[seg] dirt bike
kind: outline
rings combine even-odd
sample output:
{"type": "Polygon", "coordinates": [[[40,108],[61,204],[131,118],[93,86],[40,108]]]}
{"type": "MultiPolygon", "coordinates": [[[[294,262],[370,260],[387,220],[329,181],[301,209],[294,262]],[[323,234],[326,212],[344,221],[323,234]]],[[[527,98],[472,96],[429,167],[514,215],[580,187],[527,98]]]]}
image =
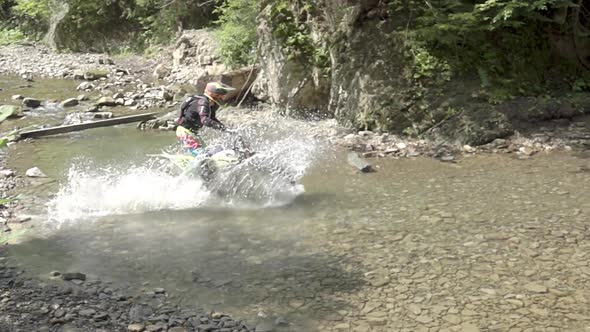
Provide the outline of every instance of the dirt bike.
{"type": "Polygon", "coordinates": [[[169,161],[177,175],[184,175],[197,176],[208,182],[212,180],[219,172],[240,164],[255,154],[245,143],[241,136],[233,143],[233,147],[229,148],[215,150],[208,153],[195,156],[190,154],[171,154],[164,152],[161,154],[149,156],[163,158],[169,161]]]}

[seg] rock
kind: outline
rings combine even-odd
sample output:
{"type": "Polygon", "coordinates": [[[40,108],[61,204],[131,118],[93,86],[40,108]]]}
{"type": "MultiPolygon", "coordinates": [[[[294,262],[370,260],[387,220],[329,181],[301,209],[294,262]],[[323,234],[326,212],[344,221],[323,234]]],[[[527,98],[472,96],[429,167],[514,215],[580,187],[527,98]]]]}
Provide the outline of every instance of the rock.
{"type": "Polygon", "coordinates": [[[524,286],[526,290],[527,290],[534,293],[547,293],[548,291],[547,287],[537,283],[529,283],[524,286]]]}
{"type": "Polygon", "coordinates": [[[529,147],[520,147],[519,150],[519,152],[526,156],[531,156],[536,153],[536,151],[529,147]]]}
{"type": "Polygon", "coordinates": [[[22,108],[21,106],[11,105],[1,105],[0,108],[0,115],[1,113],[3,117],[13,118],[14,117],[18,117],[22,115],[22,108]]]}
{"type": "Polygon", "coordinates": [[[153,73],[153,76],[158,79],[162,79],[170,75],[171,73],[171,69],[167,66],[164,64],[159,64],[155,69],[153,73]]]}
{"type": "Polygon", "coordinates": [[[12,100],[23,100],[25,97],[21,95],[13,95],[12,98],[12,100]]]}
{"type": "Polygon", "coordinates": [[[168,330],[168,332],[188,332],[188,330],[182,327],[173,327],[168,330]]]}
{"type": "Polygon", "coordinates": [[[267,322],[263,322],[263,323],[258,324],[255,329],[256,332],[273,332],[274,330],[274,325],[271,323],[267,322]]]}
{"type": "Polygon", "coordinates": [[[61,273],[58,271],[53,271],[49,273],[49,276],[52,277],[57,277],[61,276],[61,273]]]}
{"type": "Polygon", "coordinates": [[[74,70],[73,77],[75,79],[84,79],[84,72],[80,70],[76,70],[75,72],[74,70]]]}
{"type": "Polygon", "coordinates": [[[123,98],[119,98],[115,100],[116,104],[119,105],[123,106],[125,103],[125,99],[123,98]]]}
{"type": "Polygon", "coordinates": [[[94,85],[92,83],[88,82],[82,82],[82,83],[78,85],[77,90],[84,91],[94,89],[94,85]]]}
{"type": "Polygon", "coordinates": [[[275,325],[280,326],[284,326],[288,325],[288,321],[285,319],[281,317],[277,317],[275,321],[275,325]]]}
{"type": "Polygon", "coordinates": [[[440,161],[445,162],[456,162],[455,159],[455,157],[451,155],[445,155],[440,158],[440,161]]]}
{"type": "Polygon", "coordinates": [[[145,324],[141,323],[136,323],[128,325],[127,330],[130,332],[143,332],[145,329],[145,324]]]}
{"type": "Polygon", "coordinates": [[[410,304],[407,309],[415,315],[418,316],[421,312],[422,310],[418,305],[414,304],[410,304]]]}
{"type": "Polygon", "coordinates": [[[388,277],[384,276],[379,276],[374,279],[370,280],[371,285],[374,287],[382,287],[388,284],[389,284],[390,280],[388,277]]]}
{"type": "Polygon", "coordinates": [[[433,318],[427,315],[422,315],[417,317],[416,316],[415,320],[420,323],[425,324],[431,323],[433,320],[433,318]]]}
{"type": "Polygon", "coordinates": [[[167,324],[159,322],[153,325],[148,325],[146,328],[146,330],[152,332],[156,332],[165,331],[167,327],[167,324]]]}
{"type": "Polygon", "coordinates": [[[334,330],[339,331],[350,331],[350,323],[341,323],[334,326],[334,330]]]}
{"type": "Polygon", "coordinates": [[[462,321],[462,320],[459,316],[451,314],[449,314],[444,316],[441,318],[451,324],[456,325],[460,324],[462,321]]]}
{"type": "Polygon", "coordinates": [[[15,172],[11,170],[7,169],[5,170],[0,170],[0,177],[5,178],[11,177],[14,176],[15,172]]]}
{"type": "Polygon", "coordinates": [[[93,320],[96,321],[100,321],[105,320],[109,317],[108,313],[104,312],[100,312],[102,313],[95,314],[93,317],[93,320]]]}
{"type": "Polygon", "coordinates": [[[97,61],[99,64],[114,65],[114,61],[110,58],[102,56],[103,57],[99,57],[97,61]]]}
{"type": "Polygon", "coordinates": [[[100,110],[99,106],[95,105],[93,106],[92,106],[85,111],[91,113],[98,112],[100,110]]]}
{"type": "Polygon", "coordinates": [[[71,273],[63,273],[62,275],[62,279],[67,281],[76,279],[77,280],[86,280],[86,275],[82,273],[78,272],[73,272],[71,273]]]}
{"type": "Polygon", "coordinates": [[[77,106],[79,104],[79,100],[75,98],[71,98],[64,100],[61,104],[61,106],[62,108],[69,107],[77,106]]]}
{"type": "Polygon", "coordinates": [[[164,294],[166,292],[164,288],[155,288],[154,291],[155,294],[164,294]]]}
{"type": "Polygon", "coordinates": [[[468,153],[472,153],[476,152],[476,149],[469,145],[464,145],[462,148],[464,152],[468,153]]]}
{"type": "Polygon", "coordinates": [[[137,105],[137,102],[135,100],[131,99],[126,99],[128,100],[125,100],[123,105],[126,106],[133,106],[137,105]]]}
{"type": "Polygon", "coordinates": [[[296,309],[302,307],[305,303],[305,301],[301,299],[291,299],[289,302],[289,306],[296,309]]]}
{"type": "Polygon", "coordinates": [[[99,99],[96,105],[97,106],[101,107],[102,106],[112,107],[117,105],[116,101],[113,98],[105,96],[99,99]]]}
{"type": "Polygon", "coordinates": [[[131,322],[135,323],[139,323],[145,321],[146,317],[147,317],[153,314],[153,310],[150,307],[141,305],[134,305],[130,310],[128,315],[131,322]]]}
{"type": "Polygon", "coordinates": [[[352,166],[358,170],[363,173],[367,173],[375,171],[374,170],[372,166],[361,158],[357,153],[353,152],[349,152],[347,159],[348,163],[352,166]]]}
{"type": "Polygon", "coordinates": [[[93,309],[83,309],[78,312],[79,314],[80,315],[84,317],[90,317],[94,315],[95,315],[96,311],[93,309]]]}
{"type": "Polygon", "coordinates": [[[99,80],[99,79],[108,77],[108,72],[103,70],[89,70],[84,73],[84,79],[87,80],[91,81],[95,80],[99,80]]]}
{"type": "Polygon", "coordinates": [[[401,143],[397,143],[396,146],[399,150],[402,150],[407,148],[407,144],[402,142],[401,143]]]}
{"type": "Polygon", "coordinates": [[[78,101],[85,101],[89,100],[88,96],[87,96],[83,94],[81,96],[80,94],[77,98],[78,101]]]}
{"type": "Polygon", "coordinates": [[[40,106],[41,106],[41,101],[37,99],[31,98],[24,98],[22,101],[24,107],[31,108],[36,108],[40,106]]]}
{"type": "Polygon", "coordinates": [[[123,98],[125,97],[123,93],[117,92],[119,93],[114,94],[112,98],[116,100],[116,99],[123,98]]]}
{"type": "Polygon", "coordinates": [[[159,92],[158,93],[157,98],[162,100],[169,101],[173,100],[173,97],[169,92],[165,91],[161,91],[159,92]]]}
{"type": "Polygon", "coordinates": [[[57,309],[54,313],[53,316],[56,318],[60,318],[64,316],[65,316],[66,313],[65,310],[61,309],[57,309]]]}
{"type": "Polygon", "coordinates": [[[38,167],[34,167],[29,169],[25,173],[27,177],[39,178],[46,177],[46,176],[38,167]]]}

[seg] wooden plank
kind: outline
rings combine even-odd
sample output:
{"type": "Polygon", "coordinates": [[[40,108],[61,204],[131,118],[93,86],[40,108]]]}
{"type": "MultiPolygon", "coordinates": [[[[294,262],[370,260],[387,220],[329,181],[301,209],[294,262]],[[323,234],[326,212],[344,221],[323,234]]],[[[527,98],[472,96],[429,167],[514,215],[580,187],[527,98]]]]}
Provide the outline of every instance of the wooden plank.
{"type": "Polygon", "coordinates": [[[20,135],[20,139],[32,138],[36,138],[44,136],[52,135],[84,130],[94,128],[110,126],[153,119],[157,113],[154,112],[148,113],[126,116],[103,120],[71,125],[67,125],[21,132],[20,135]]]}
{"type": "Polygon", "coordinates": [[[370,172],[374,172],[374,170],[372,166],[358,155],[356,152],[349,152],[347,160],[349,164],[361,172],[366,173],[370,172]]]}

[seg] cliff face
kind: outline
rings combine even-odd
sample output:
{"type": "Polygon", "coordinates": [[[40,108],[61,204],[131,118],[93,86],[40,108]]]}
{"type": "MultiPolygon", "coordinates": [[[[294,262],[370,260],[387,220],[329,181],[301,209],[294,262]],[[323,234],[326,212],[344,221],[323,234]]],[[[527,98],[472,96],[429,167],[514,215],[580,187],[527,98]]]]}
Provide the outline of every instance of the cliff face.
{"type": "Polygon", "coordinates": [[[398,133],[407,133],[438,138],[460,144],[481,144],[511,134],[526,116],[532,122],[549,118],[571,117],[588,111],[587,102],[573,102],[561,97],[549,102],[542,97],[518,98],[510,102],[490,103],[488,96],[482,95],[482,77],[475,68],[470,75],[446,75],[439,63],[429,63],[428,53],[418,61],[429,71],[427,79],[416,74],[424,68],[417,68],[416,61],[422,55],[419,48],[408,48],[412,38],[408,12],[392,11],[388,1],[322,0],[318,1],[296,0],[262,1],[262,12],[259,18],[259,56],[260,72],[253,91],[258,98],[269,102],[291,114],[322,112],[335,117],[340,123],[360,129],[398,133]],[[305,58],[293,56],[293,48],[285,47],[285,42],[275,30],[284,29],[277,17],[300,29],[290,35],[301,37],[303,30],[313,51],[305,58]],[[329,60],[323,67],[310,59],[321,46],[329,50],[329,60]],[[284,3],[289,12],[276,14],[276,3],[284,3]]]}
{"type": "MultiPolygon", "coordinates": [[[[251,92],[258,98],[271,103],[280,108],[284,113],[292,115],[299,115],[310,112],[314,113],[327,111],[329,95],[329,80],[318,75],[317,69],[309,65],[302,59],[293,57],[284,47],[284,42],[278,39],[273,31],[271,19],[271,8],[268,4],[262,11],[259,18],[258,34],[259,38],[258,53],[258,62],[260,69],[257,79],[251,92]]],[[[311,26],[313,21],[303,23],[311,26]]],[[[293,6],[293,11],[297,10],[293,6]]]]}

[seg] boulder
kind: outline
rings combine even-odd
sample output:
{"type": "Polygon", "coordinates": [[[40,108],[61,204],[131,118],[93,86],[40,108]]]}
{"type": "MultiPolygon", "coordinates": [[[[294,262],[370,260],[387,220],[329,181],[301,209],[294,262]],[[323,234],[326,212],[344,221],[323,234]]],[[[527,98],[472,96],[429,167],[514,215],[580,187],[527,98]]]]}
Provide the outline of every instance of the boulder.
{"type": "Polygon", "coordinates": [[[0,106],[0,122],[1,122],[10,117],[16,117],[21,115],[22,111],[22,107],[14,105],[4,105],[0,106]]]}
{"type": "Polygon", "coordinates": [[[93,113],[93,118],[96,119],[108,119],[113,118],[113,113],[111,112],[97,112],[93,113]]]}
{"type": "Polygon", "coordinates": [[[41,106],[41,101],[37,99],[31,98],[24,98],[22,102],[24,107],[29,108],[36,108],[41,106]]]}
{"type": "Polygon", "coordinates": [[[75,98],[70,98],[65,100],[60,104],[62,108],[69,107],[77,106],[79,104],[79,100],[75,98]]]}
{"type": "Polygon", "coordinates": [[[104,106],[110,107],[115,106],[117,105],[116,100],[111,97],[104,96],[99,99],[96,105],[97,106],[99,107],[104,106]]]}
{"type": "Polygon", "coordinates": [[[153,76],[158,79],[163,79],[170,75],[171,74],[171,70],[167,65],[163,64],[159,64],[155,69],[153,73],[153,76]]]}
{"type": "Polygon", "coordinates": [[[31,177],[36,178],[46,177],[46,176],[38,167],[34,167],[29,169],[28,169],[25,174],[27,177],[31,177]]]}
{"type": "Polygon", "coordinates": [[[330,85],[326,77],[310,66],[302,59],[298,59],[285,52],[282,41],[273,32],[269,6],[262,11],[259,19],[258,34],[260,38],[259,61],[260,66],[257,77],[252,88],[252,95],[263,101],[267,101],[283,110],[289,115],[302,114],[310,110],[327,111],[330,91],[330,85]]]}
{"type": "Polygon", "coordinates": [[[92,83],[88,82],[82,82],[79,86],[78,84],[77,90],[83,91],[90,90],[94,88],[94,85],[92,83]]]}
{"type": "Polygon", "coordinates": [[[104,70],[89,70],[84,73],[84,79],[89,81],[98,80],[102,78],[107,78],[108,76],[108,72],[104,70]]]}

